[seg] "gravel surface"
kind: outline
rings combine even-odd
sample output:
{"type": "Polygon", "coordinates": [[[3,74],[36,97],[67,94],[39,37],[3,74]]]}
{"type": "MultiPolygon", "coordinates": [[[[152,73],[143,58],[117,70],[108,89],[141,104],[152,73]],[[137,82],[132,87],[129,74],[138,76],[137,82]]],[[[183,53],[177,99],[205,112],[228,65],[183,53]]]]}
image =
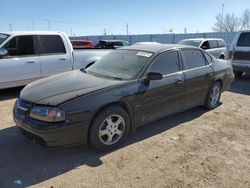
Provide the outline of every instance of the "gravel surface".
{"type": "Polygon", "coordinates": [[[0,187],[71,187],[226,187],[250,187],[250,76],[246,76],[241,79],[235,80],[231,90],[223,93],[221,99],[221,105],[210,112],[200,107],[192,109],[147,125],[138,129],[136,133],[131,133],[126,141],[121,147],[114,151],[106,153],[100,153],[88,146],[81,145],[68,148],[49,148],[34,144],[28,139],[22,135],[15,125],[12,118],[12,107],[21,88],[10,89],[0,91],[0,187]]]}

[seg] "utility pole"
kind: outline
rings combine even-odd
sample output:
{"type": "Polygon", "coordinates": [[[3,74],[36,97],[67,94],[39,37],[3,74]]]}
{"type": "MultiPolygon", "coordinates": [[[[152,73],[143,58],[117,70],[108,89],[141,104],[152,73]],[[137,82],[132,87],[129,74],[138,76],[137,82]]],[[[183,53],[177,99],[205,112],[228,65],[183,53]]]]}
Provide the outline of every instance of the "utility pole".
{"type": "Polygon", "coordinates": [[[220,28],[220,32],[222,32],[222,28],[223,20],[224,8],[224,4],[222,4],[222,10],[221,19],[220,28]]]}
{"type": "Polygon", "coordinates": [[[73,36],[72,27],[71,29],[71,36],[73,36]]]}
{"type": "Polygon", "coordinates": [[[184,30],[184,34],[187,34],[187,30],[185,26],[184,30]]]}
{"type": "Polygon", "coordinates": [[[50,23],[49,19],[46,19],[46,20],[48,24],[48,28],[50,32],[51,26],[50,28],[50,23]]]}
{"type": "Polygon", "coordinates": [[[104,28],[104,36],[106,36],[107,32],[106,33],[106,28],[104,28]]]}
{"type": "Polygon", "coordinates": [[[129,33],[129,29],[128,31],[129,27],[128,22],[126,25],[126,30],[127,36],[129,33]]]}
{"type": "Polygon", "coordinates": [[[34,29],[34,24],[33,19],[31,23],[32,25],[32,32],[34,29]]]}
{"type": "Polygon", "coordinates": [[[12,24],[9,24],[10,31],[12,31],[12,24]]]}

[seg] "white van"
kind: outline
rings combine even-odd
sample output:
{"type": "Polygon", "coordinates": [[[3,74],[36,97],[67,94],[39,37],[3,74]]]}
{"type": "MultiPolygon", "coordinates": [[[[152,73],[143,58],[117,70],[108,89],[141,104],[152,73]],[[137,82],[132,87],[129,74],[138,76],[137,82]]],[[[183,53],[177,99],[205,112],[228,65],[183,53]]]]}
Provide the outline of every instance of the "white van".
{"type": "Polygon", "coordinates": [[[233,67],[234,71],[235,77],[241,77],[244,72],[249,72],[250,74],[250,30],[246,31],[241,31],[237,33],[232,43],[229,51],[229,55],[228,55],[232,62],[233,67]]]}

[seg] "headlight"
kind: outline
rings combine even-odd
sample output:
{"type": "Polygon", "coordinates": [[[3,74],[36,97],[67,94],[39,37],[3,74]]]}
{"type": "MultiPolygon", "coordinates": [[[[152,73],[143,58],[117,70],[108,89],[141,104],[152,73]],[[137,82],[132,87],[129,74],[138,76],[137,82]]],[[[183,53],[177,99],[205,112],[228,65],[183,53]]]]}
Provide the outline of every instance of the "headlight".
{"type": "Polygon", "coordinates": [[[49,107],[40,106],[36,106],[32,108],[30,112],[30,116],[31,118],[43,121],[50,122],[57,122],[64,121],[65,119],[65,112],[57,108],[49,107]]]}

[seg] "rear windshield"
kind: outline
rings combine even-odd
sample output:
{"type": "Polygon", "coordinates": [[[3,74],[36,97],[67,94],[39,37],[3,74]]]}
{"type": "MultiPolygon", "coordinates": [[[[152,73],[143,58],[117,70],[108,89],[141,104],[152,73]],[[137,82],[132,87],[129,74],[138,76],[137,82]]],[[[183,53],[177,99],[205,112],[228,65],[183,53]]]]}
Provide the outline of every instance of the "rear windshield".
{"type": "Polygon", "coordinates": [[[6,40],[8,40],[6,39],[10,36],[5,34],[0,33],[0,45],[6,40]]]}
{"type": "Polygon", "coordinates": [[[250,47],[250,33],[242,33],[239,38],[237,44],[237,46],[248,47],[250,47]]]}
{"type": "Polygon", "coordinates": [[[183,40],[179,42],[178,43],[178,44],[187,45],[198,47],[199,47],[202,41],[203,40],[183,40]]]}

